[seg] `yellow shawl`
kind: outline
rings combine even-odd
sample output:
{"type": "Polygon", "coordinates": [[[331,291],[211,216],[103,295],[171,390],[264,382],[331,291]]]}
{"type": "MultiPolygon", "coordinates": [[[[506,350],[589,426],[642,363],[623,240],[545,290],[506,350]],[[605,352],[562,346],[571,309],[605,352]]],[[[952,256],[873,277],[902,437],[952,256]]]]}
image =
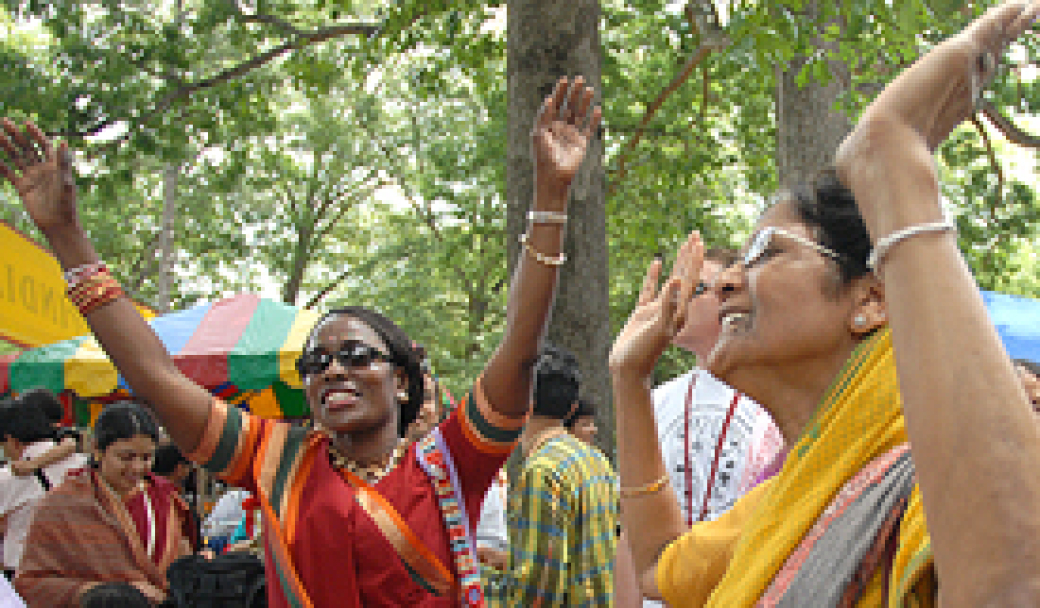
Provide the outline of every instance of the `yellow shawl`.
{"type": "MultiPolygon", "coordinates": [[[[674,542],[662,556],[658,571],[659,588],[673,607],[698,605],[713,586],[707,606],[725,608],[754,605],[841,487],[870,461],[907,441],[890,334],[887,329],[866,340],[856,349],[834,382],[806,430],[792,448],[781,472],[766,486],[740,500],[735,507],[750,513],[745,519],[720,519],[721,525],[740,526],[729,551],[713,549],[713,553],[729,560],[727,568],[697,568],[703,572],[724,572],[719,580],[707,575],[695,580],[680,575],[684,561],[704,561],[697,556],[696,537],[726,538],[725,532],[705,530],[717,522],[698,524],[690,532],[692,542],[674,542]]],[[[932,606],[935,588],[930,549],[919,492],[916,486],[902,521],[889,589],[888,606],[932,606]]],[[[883,576],[873,578],[858,606],[883,606],[883,576]]]]}

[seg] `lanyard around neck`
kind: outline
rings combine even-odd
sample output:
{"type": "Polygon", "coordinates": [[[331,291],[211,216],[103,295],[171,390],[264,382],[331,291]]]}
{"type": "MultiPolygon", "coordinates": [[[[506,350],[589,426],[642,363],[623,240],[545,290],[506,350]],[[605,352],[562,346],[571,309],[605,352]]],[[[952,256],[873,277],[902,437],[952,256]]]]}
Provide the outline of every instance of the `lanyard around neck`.
{"type": "Polygon", "coordinates": [[[709,475],[707,482],[699,516],[694,520],[693,501],[693,481],[691,451],[690,424],[692,416],[692,407],[693,397],[698,376],[698,372],[694,370],[687,391],[684,408],[684,492],[686,500],[687,525],[691,525],[696,521],[704,521],[708,510],[709,500],[717,471],[723,445],[730,425],[740,398],[741,394],[735,391],[722,425],[716,445],[709,475]]]}

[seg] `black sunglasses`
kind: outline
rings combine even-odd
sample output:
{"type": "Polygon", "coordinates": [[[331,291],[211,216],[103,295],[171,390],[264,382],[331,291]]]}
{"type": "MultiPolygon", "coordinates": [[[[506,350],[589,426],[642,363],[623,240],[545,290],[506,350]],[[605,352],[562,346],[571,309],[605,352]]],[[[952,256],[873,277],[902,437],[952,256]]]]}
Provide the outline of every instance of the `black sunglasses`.
{"type": "Polygon", "coordinates": [[[392,357],[369,345],[355,341],[348,341],[341,344],[337,351],[331,352],[321,347],[305,351],[296,362],[296,368],[302,378],[325,371],[331,364],[334,358],[345,368],[365,368],[378,361],[392,362],[392,357]]]}

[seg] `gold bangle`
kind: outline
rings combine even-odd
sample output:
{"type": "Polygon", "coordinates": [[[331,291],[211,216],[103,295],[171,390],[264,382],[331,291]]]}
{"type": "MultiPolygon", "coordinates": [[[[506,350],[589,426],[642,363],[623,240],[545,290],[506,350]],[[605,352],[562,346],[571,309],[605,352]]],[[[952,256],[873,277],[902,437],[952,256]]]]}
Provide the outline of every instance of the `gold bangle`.
{"type": "Polygon", "coordinates": [[[661,491],[669,482],[669,475],[667,472],[658,479],[645,485],[633,488],[620,487],[619,492],[621,498],[634,498],[654,494],[661,491]]]}
{"type": "Polygon", "coordinates": [[[538,251],[529,243],[527,232],[520,235],[519,240],[529,254],[538,262],[544,265],[552,267],[558,267],[562,265],[566,262],[566,254],[561,252],[558,256],[548,256],[538,251]]]}

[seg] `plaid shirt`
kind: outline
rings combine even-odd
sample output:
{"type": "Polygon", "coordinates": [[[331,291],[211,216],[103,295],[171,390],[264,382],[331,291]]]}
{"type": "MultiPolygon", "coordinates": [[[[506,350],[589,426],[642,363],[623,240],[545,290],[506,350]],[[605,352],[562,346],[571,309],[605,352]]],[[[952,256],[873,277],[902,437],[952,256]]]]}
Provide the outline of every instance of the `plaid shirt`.
{"type": "Polygon", "coordinates": [[[613,606],[613,565],[617,540],[618,506],[617,477],[608,459],[597,449],[566,433],[548,441],[527,458],[517,482],[511,483],[507,513],[510,544],[509,568],[494,579],[488,605],[505,607],[558,606],[613,606]]]}

